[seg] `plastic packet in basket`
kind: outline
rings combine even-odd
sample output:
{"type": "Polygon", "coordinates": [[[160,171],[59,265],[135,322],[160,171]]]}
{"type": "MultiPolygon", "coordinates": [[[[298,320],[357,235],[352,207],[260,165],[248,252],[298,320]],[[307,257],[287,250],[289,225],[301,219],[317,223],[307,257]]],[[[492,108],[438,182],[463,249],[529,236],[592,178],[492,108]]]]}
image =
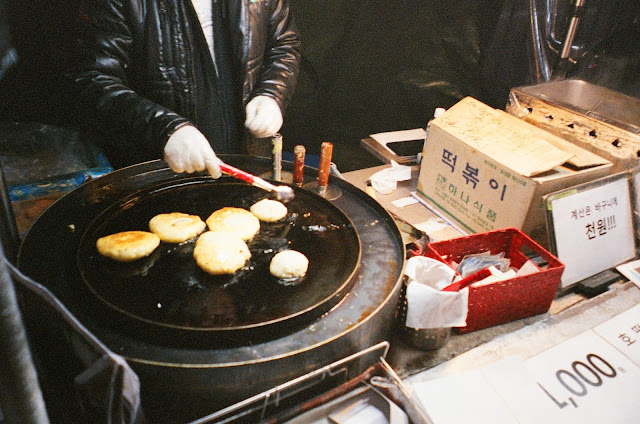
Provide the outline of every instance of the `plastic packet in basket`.
{"type": "Polygon", "coordinates": [[[505,257],[505,253],[503,252],[493,255],[488,251],[482,253],[465,255],[457,266],[456,270],[463,278],[473,274],[480,270],[492,266],[501,271],[507,271],[510,265],[510,259],[505,257]]]}
{"type": "Polygon", "coordinates": [[[468,298],[469,292],[468,288],[453,292],[445,292],[441,290],[459,278],[451,268],[442,262],[422,256],[416,256],[407,260],[404,272],[409,280],[406,291],[407,309],[405,326],[418,329],[432,328],[465,327],[468,309],[468,298]]]}

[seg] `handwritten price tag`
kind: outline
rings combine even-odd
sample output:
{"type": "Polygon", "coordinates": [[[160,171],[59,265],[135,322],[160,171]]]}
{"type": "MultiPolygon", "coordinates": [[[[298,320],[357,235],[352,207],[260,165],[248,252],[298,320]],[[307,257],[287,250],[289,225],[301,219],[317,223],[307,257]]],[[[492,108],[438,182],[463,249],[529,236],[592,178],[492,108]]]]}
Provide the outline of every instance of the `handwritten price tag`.
{"type": "Polygon", "coordinates": [[[637,392],[640,387],[640,368],[621,352],[593,331],[588,331],[525,361],[525,364],[541,390],[546,394],[548,401],[557,408],[559,416],[564,423],[636,423],[640,418],[640,399],[637,392]]]}
{"type": "Polygon", "coordinates": [[[605,423],[634,424],[640,421],[640,304],[583,333],[526,360],[514,357],[502,360],[480,369],[452,375],[415,384],[414,389],[435,424],[481,423],[554,424],[600,424],[605,423]]]}
{"type": "Polygon", "coordinates": [[[640,368],[640,304],[620,314],[606,322],[594,328],[595,332],[630,359],[640,368]]]}
{"type": "Polygon", "coordinates": [[[636,254],[630,189],[626,174],[617,174],[607,178],[583,184],[581,189],[570,188],[560,193],[549,195],[546,202],[552,213],[553,231],[558,257],[565,266],[561,279],[561,286],[565,287],[633,258],[636,254]]]}

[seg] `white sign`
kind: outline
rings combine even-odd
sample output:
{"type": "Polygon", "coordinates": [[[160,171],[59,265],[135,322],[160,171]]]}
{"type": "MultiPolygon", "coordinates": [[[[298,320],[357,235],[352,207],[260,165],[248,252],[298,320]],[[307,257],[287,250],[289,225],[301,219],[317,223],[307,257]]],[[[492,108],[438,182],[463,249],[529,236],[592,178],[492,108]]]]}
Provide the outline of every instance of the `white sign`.
{"type": "Polygon", "coordinates": [[[603,423],[630,424],[640,422],[640,365],[640,304],[587,331],[526,360],[514,357],[507,358],[480,369],[413,384],[412,388],[429,415],[433,424],[456,424],[460,423],[489,424],[599,424],[603,423]]]}
{"type": "Polygon", "coordinates": [[[606,322],[594,328],[594,331],[613,346],[615,347],[637,365],[640,367],[640,304],[620,314],[606,322]]]}
{"type": "Polygon", "coordinates": [[[640,288],[640,259],[638,260],[634,260],[620,265],[616,267],[617,270],[640,288]]]}
{"type": "Polygon", "coordinates": [[[554,418],[555,408],[547,403],[544,393],[540,391],[532,377],[524,366],[522,359],[515,357],[510,357],[478,370],[448,376],[411,385],[415,394],[428,413],[432,424],[457,424],[462,423],[485,424],[565,424],[554,418]]]}
{"type": "Polygon", "coordinates": [[[554,406],[563,423],[589,424],[612,423],[637,423],[640,418],[640,399],[637,394],[640,387],[640,369],[625,355],[599,336],[593,331],[588,331],[526,361],[526,366],[535,378],[540,389],[546,394],[548,403],[554,406]]]}
{"type": "Polygon", "coordinates": [[[565,287],[610,268],[635,257],[635,243],[629,183],[626,174],[619,174],[602,184],[597,181],[547,196],[546,202],[551,211],[553,232],[551,236],[555,239],[556,255],[565,266],[560,285],[565,287]]]}

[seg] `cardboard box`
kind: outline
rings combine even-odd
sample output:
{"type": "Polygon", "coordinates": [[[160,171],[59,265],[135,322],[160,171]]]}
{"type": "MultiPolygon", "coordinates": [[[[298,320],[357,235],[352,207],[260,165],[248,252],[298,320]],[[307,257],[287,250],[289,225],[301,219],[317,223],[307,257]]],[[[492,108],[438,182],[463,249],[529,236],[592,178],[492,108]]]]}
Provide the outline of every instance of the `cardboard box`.
{"type": "Polygon", "coordinates": [[[436,212],[462,230],[471,233],[485,232],[510,227],[518,228],[546,248],[548,244],[542,195],[608,175],[612,166],[611,162],[503,111],[494,109],[468,96],[449,109],[446,113],[432,121],[428,133],[417,185],[417,195],[436,212]]]}
{"type": "Polygon", "coordinates": [[[638,164],[638,152],[640,152],[640,100],[609,89],[580,80],[560,80],[535,85],[512,88],[505,111],[515,116],[613,162],[612,174],[635,168],[638,164]]]}

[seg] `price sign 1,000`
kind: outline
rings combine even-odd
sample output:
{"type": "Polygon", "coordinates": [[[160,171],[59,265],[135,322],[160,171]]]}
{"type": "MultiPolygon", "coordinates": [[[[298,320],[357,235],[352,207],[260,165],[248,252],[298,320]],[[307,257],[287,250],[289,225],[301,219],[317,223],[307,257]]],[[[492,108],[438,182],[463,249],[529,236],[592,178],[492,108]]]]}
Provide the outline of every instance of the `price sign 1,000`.
{"type": "MultiPolygon", "coordinates": [[[[586,355],[586,363],[581,361],[575,361],[570,365],[573,372],[563,369],[557,370],[555,374],[558,381],[567,391],[576,396],[582,397],[588,395],[588,386],[595,387],[602,386],[604,381],[603,377],[611,379],[616,377],[617,373],[616,369],[608,362],[597,354],[590,353],[586,355]]],[[[568,406],[568,402],[557,400],[545,387],[538,383],[539,386],[552,401],[561,409],[568,406]]],[[[567,400],[575,407],[579,407],[572,396],[570,396],[567,400]]]]}

